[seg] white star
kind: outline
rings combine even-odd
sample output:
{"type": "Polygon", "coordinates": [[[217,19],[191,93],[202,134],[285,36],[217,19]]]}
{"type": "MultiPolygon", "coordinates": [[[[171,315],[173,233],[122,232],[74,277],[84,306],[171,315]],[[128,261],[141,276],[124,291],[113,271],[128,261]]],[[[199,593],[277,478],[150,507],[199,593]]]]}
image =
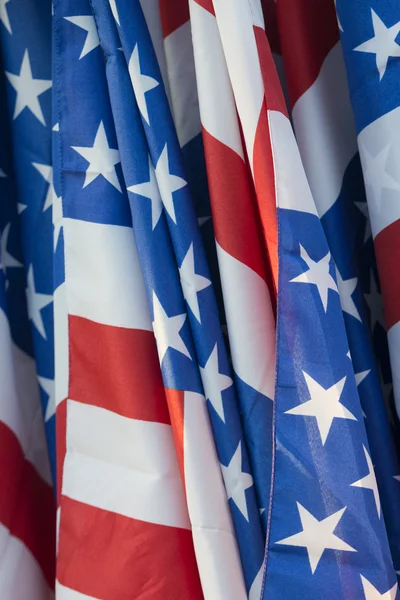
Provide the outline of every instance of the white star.
{"type": "Polygon", "coordinates": [[[176,218],[173,200],[173,193],[187,185],[187,182],[181,177],[171,174],[169,170],[169,165],[167,145],[166,143],[158,160],[155,171],[161,197],[164,206],[172,220],[176,225],[176,218]]]}
{"type": "Polygon", "coordinates": [[[59,132],[59,124],[58,122],[53,126],[52,131],[57,132],[59,132]]]}
{"type": "Polygon", "coordinates": [[[368,468],[368,474],[350,485],[354,487],[364,488],[372,491],[373,493],[376,506],[379,518],[380,518],[381,514],[381,507],[379,494],[373,465],[370,457],[364,445],[363,448],[368,468]]]}
{"type": "Polygon", "coordinates": [[[363,584],[363,589],[365,596],[365,600],[395,600],[397,593],[398,584],[396,582],[391,589],[384,593],[379,593],[377,589],[365,578],[361,574],[362,586],[363,584]]]}
{"type": "Polygon", "coordinates": [[[371,225],[369,215],[368,207],[367,202],[355,202],[356,207],[359,209],[366,219],[364,238],[364,244],[367,242],[372,235],[371,225]]]}
{"type": "Polygon", "coordinates": [[[324,388],[309,375],[303,371],[304,376],[310,397],[309,400],[287,411],[286,414],[300,415],[305,416],[315,417],[323,445],[324,445],[328,436],[334,418],[357,420],[355,416],[343,405],[340,403],[340,399],[346,379],[345,377],[327,389],[324,388]]]}
{"type": "Polygon", "coordinates": [[[62,198],[55,194],[53,200],[52,216],[52,220],[54,227],[53,238],[54,246],[54,250],[56,249],[59,237],[60,232],[63,224],[62,198]]]}
{"type": "Polygon", "coordinates": [[[126,189],[131,192],[149,199],[151,202],[152,226],[152,230],[154,230],[159,220],[162,213],[162,203],[158,186],[152,163],[149,156],[149,181],[133,185],[126,189]]]}
{"type": "Polygon", "coordinates": [[[211,216],[207,216],[203,217],[199,217],[198,220],[199,227],[201,227],[207,222],[211,219],[211,216]]]}
{"type": "Polygon", "coordinates": [[[55,393],[54,380],[39,376],[38,377],[39,385],[48,396],[48,400],[47,404],[44,418],[46,423],[56,412],[55,393]]]}
{"type": "Polygon", "coordinates": [[[100,45],[98,34],[94,17],[90,15],[91,16],[78,16],[64,17],[66,20],[83,29],[87,32],[85,40],[79,59],[81,59],[90,52],[94,49],[100,45]]]}
{"type": "Polygon", "coordinates": [[[355,372],[355,377],[357,388],[361,383],[367,376],[371,371],[371,369],[356,373],[355,372]]]}
{"type": "Polygon", "coordinates": [[[26,48],[23,58],[19,75],[6,72],[6,75],[10,83],[17,93],[13,119],[16,119],[21,112],[27,107],[40,122],[45,126],[45,121],[38,97],[52,86],[52,80],[33,79],[28,51],[26,48]]]}
{"type": "Polygon", "coordinates": [[[323,553],[327,549],[356,552],[357,551],[333,533],[347,507],[345,507],[320,521],[318,520],[297,501],[298,509],[303,530],[298,533],[275,543],[281,544],[299,547],[304,547],[307,549],[308,557],[312,573],[314,574],[323,553]]]}
{"type": "Polygon", "coordinates": [[[385,74],[389,57],[400,57],[400,46],[396,43],[396,39],[400,31],[400,21],[392,26],[391,27],[387,27],[371,7],[372,24],[375,36],[353,49],[356,51],[368,53],[372,53],[376,55],[376,65],[381,80],[385,74]]]}
{"type": "Polygon", "coordinates": [[[53,170],[51,166],[43,164],[32,162],[32,164],[35,168],[41,175],[48,184],[49,184],[45,201],[43,208],[43,212],[45,211],[52,205],[55,194],[53,183],[53,170]]]}
{"type": "Polygon", "coordinates": [[[337,267],[336,268],[336,273],[337,283],[342,310],[342,311],[347,313],[354,317],[361,322],[361,318],[356,306],[352,298],[352,294],[353,294],[357,286],[358,278],[352,278],[345,280],[343,280],[337,267]]]}
{"type": "Polygon", "coordinates": [[[197,293],[210,286],[211,285],[211,281],[205,277],[195,273],[194,254],[193,243],[191,243],[179,269],[180,277],[184,296],[191,310],[200,324],[201,322],[201,318],[197,293]]]}
{"type": "Polygon", "coordinates": [[[47,339],[46,333],[41,313],[41,310],[53,301],[52,295],[39,293],[36,292],[32,265],[30,265],[27,278],[27,287],[26,294],[27,292],[28,314],[29,318],[33,323],[38,331],[44,339],[47,339]]]}
{"type": "Polygon", "coordinates": [[[395,480],[396,479],[398,481],[400,481],[400,475],[396,475],[398,476],[393,476],[395,480]]]}
{"type": "Polygon", "coordinates": [[[232,499],[246,520],[249,521],[247,505],[245,491],[253,485],[253,479],[251,475],[242,471],[242,459],[241,442],[239,441],[237,448],[227,467],[221,464],[222,472],[227,493],[228,499],[232,499]]]}
{"type": "Polygon", "coordinates": [[[370,324],[372,332],[374,329],[376,324],[378,323],[386,330],[383,311],[382,301],[382,297],[377,288],[374,275],[373,270],[371,270],[370,277],[370,292],[364,294],[365,299],[370,311],[371,326],[370,324]]]}
{"type": "Polygon", "coordinates": [[[370,189],[370,197],[373,201],[372,209],[376,212],[379,212],[381,205],[382,190],[385,189],[400,191],[400,183],[388,174],[385,169],[390,149],[390,145],[386,145],[375,157],[371,155],[365,146],[362,146],[361,151],[363,170],[363,175],[365,184],[370,189]]]}
{"type": "Polygon", "coordinates": [[[219,372],[218,357],[217,343],[216,343],[204,367],[200,367],[200,372],[205,392],[206,398],[210,402],[224,423],[225,419],[222,397],[222,392],[230,387],[234,383],[230,377],[219,372]]]}
{"type": "Polygon", "coordinates": [[[300,256],[308,266],[308,270],[289,281],[294,282],[312,284],[316,285],[323,305],[324,311],[327,312],[328,294],[329,289],[333,290],[337,292],[337,287],[335,282],[329,271],[331,256],[329,252],[319,261],[316,262],[311,259],[305,249],[300,244],[300,256]]]}
{"type": "Polygon", "coordinates": [[[116,0],[109,0],[109,2],[113,16],[118,25],[120,25],[119,15],[118,14],[116,4],[116,0]]]}
{"type": "Polygon", "coordinates": [[[26,210],[27,207],[28,206],[22,203],[17,203],[17,210],[18,214],[20,214],[25,210],[26,210]]]}
{"type": "Polygon", "coordinates": [[[128,67],[130,76],[138,107],[142,116],[149,126],[149,118],[146,101],[145,94],[159,85],[159,82],[155,79],[149,76],[142,74],[140,68],[140,62],[139,58],[138,45],[136,44],[130,58],[128,67]]]}
{"type": "Polygon", "coordinates": [[[12,34],[12,32],[8,14],[7,10],[6,5],[10,0],[0,0],[0,21],[2,21],[5,27],[10,34],[12,34]]]}
{"type": "Polygon", "coordinates": [[[153,292],[153,309],[154,315],[153,326],[154,334],[156,338],[160,364],[162,362],[168,348],[172,348],[183,354],[191,359],[190,354],[179,333],[186,319],[187,314],[182,314],[170,317],[167,315],[154,291],[153,292]]]}
{"type": "Polygon", "coordinates": [[[121,193],[121,189],[115,168],[116,164],[120,163],[120,155],[118,150],[109,147],[105,129],[101,120],[95,138],[94,143],[92,147],[80,147],[72,146],[73,150],[80,154],[89,164],[87,169],[83,188],[87,186],[95,180],[100,174],[121,193]]]}
{"type": "Polygon", "coordinates": [[[7,176],[3,169],[0,168],[0,178],[6,178],[7,176]]]}
{"type": "Polygon", "coordinates": [[[0,244],[1,250],[1,259],[3,271],[6,277],[6,269],[12,267],[22,267],[23,265],[9,253],[7,249],[8,245],[8,240],[10,231],[11,223],[8,223],[4,228],[1,234],[0,244]]]}

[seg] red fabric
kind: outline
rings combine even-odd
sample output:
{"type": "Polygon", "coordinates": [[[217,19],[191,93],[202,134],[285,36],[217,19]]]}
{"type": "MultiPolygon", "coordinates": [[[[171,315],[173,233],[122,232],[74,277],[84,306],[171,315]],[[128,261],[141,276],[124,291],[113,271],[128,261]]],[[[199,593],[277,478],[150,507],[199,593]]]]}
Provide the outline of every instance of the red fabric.
{"type": "Polygon", "coordinates": [[[63,497],[62,504],[62,519],[60,529],[61,544],[58,559],[58,578],[60,583],[84,594],[105,600],[202,600],[202,595],[196,565],[191,531],[140,521],[94,507],[63,497]]]}
{"type": "Polygon", "coordinates": [[[34,467],[25,457],[17,437],[4,423],[0,422],[0,464],[1,480],[0,509],[0,521],[10,532],[14,536],[21,540],[30,551],[37,561],[50,588],[54,588],[55,572],[55,503],[53,490],[50,485],[43,480],[34,467]]]}

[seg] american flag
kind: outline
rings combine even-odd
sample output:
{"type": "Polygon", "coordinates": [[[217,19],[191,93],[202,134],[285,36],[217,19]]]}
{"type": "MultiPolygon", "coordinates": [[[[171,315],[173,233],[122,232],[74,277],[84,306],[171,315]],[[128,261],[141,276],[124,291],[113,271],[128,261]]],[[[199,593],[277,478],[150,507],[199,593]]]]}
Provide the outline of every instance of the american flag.
{"type": "Polygon", "coordinates": [[[6,600],[179,600],[396,599],[400,563],[400,472],[395,436],[397,421],[389,399],[392,371],[395,401],[399,398],[398,381],[397,196],[400,192],[397,122],[400,103],[400,8],[394,0],[217,0],[23,0],[0,0],[0,61],[2,65],[0,129],[1,255],[0,292],[0,464],[4,478],[0,507],[1,560],[0,598],[6,600]],[[379,309],[381,283],[385,315],[379,309]]]}

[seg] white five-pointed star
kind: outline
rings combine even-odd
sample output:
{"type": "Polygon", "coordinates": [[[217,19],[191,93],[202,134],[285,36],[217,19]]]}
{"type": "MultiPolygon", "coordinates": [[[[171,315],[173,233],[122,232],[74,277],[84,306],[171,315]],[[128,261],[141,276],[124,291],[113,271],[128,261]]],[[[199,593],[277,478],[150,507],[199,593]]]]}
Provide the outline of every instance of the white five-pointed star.
{"type": "Polygon", "coordinates": [[[366,220],[364,238],[364,244],[367,242],[372,235],[371,225],[369,215],[368,206],[367,202],[355,202],[356,207],[357,207],[364,216],[366,220]]]}
{"type": "Polygon", "coordinates": [[[13,119],[16,119],[21,112],[27,107],[39,121],[44,125],[46,125],[45,121],[38,97],[52,87],[52,80],[33,79],[28,50],[25,50],[19,75],[6,72],[6,75],[10,83],[17,93],[13,119]]]}
{"type": "Polygon", "coordinates": [[[47,395],[48,399],[44,418],[46,423],[55,413],[56,411],[55,395],[55,391],[54,380],[39,376],[38,377],[39,385],[47,395]]]}
{"type": "Polygon", "coordinates": [[[26,205],[22,203],[17,203],[17,210],[18,214],[20,214],[25,210],[27,209],[27,205],[26,205]]]}
{"type": "Polygon", "coordinates": [[[12,34],[12,32],[8,14],[6,4],[11,0],[0,0],[0,22],[3,22],[4,25],[10,34],[12,34]]]}
{"type": "Polygon", "coordinates": [[[323,553],[327,549],[356,552],[357,551],[333,533],[347,507],[345,507],[320,521],[316,518],[299,503],[297,502],[298,509],[303,530],[296,534],[279,541],[275,543],[306,548],[312,573],[314,574],[323,553]]]}
{"type": "Polygon", "coordinates": [[[120,22],[118,13],[116,5],[116,0],[109,0],[109,2],[113,16],[118,25],[120,25],[120,22]]]}
{"type": "Polygon", "coordinates": [[[172,220],[176,225],[176,218],[173,200],[173,193],[178,190],[186,186],[187,182],[181,177],[171,174],[169,170],[169,163],[167,145],[166,143],[156,164],[155,172],[161,197],[164,206],[172,220]]]}
{"type": "Polygon", "coordinates": [[[356,373],[355,372],[355,377],[357,388],[361,383],[367,376],[371,371],[371,369],[356,373]]]}
{"type": "Polygon", "coordinates": [[[343,405],[340,403],[340,399],[346,379],[345,377],[327,389],[324,388],[309,375],[303,371],[304,376],[310,397],[309,400],[287,411],[286,414],[300,415],[304,416],[315,417],[323,445],[324,445],[327,439],[333,420],[337,418],[353,420],[357,420],[355,416],[343,405]]]}
{"type": "Polygon", "coordinates": [[[0,168],[0,178],[6,178],[7,176],[5,172],[4,173],[3,169],[0,168]]]}
{"type": "Polygon", "coordinates": [[[141,73],[138,46],[136,43],[128,64],[129,72],[138,107],[143,118],[149,126],[149,118],[145,95],[149,91],[153,89],[159,85],[159,82],[155,79],[141,73]]]}
{"type": "Polygon", "coordinates": [[[385,330],[386,328],[384,318],[382,301],[382,297],[377,287],[373,270],[371,270],[370,277],[370,292],[364,294],[365,299],[370,311],[370,326],[372,331],[374,331],[375,326],[378,322],[385,330]]]}
{"type": "Polygon", "coordinates": [[[54,246],[54,250],[56,249],[59,237],[60,232],[63,224],[62,198],[55,194],[53,200],[52,216],[52,220],[54,227],[53,238],[54,246]]]}
{"type": "Polygon", "coordinates": [[[154,230],[159,220],[162,213],[162,202],[153,166],[149,156],[149,181],[133,185],[126,189],[131,192],[149,199],[151,202],[152,230],[154,230]]]}
{"type": "Polygon", "coordinates": [[[55,194],[53,183],[53,170],[51,166],[34,162],[31,163],[35,168],[41,175],[48,184],[48,188],[44,205],[43,206],[43,212],[45,211],[52,205],[55,194]]]}
{"type": "Polygon", "coordinates": [[[365,596],[365,600],[395,600],[397,593],[398,584],[396,582],[391,589],[384,593],[379,593],[377,589],[365,578],[361,574],[361,579],[365,596]]]}
{"type": "Polygon", "coordinates": [[[347,313],[354,317],[361,322],[361,318],[357,308],[352,298],[352,294],[353,294],[357,286],[358,278],[352,278],[345,280],[343,280],[337,267],[336,268],[336,273],[337,283],[341,305],[342,311],[347,313]]]}
{"type": "Polygon", "coordinates": [[[190,354],[184,342],[179,333],[184,324],[187,314],[182,314],[170,317],[169,318],[154,291],[153,292],[153,309],[154,315],[153,326],[154,334],[156,338],[160,364],[162,362],[168,348],[172,348],[183,354],[191,359],[190,354]]]}
{"type": "Polygon", "coordinates": [[[79,59],[81,59],[95,48],[100,45],[100,43],[96,26],[95,21],[93,16],[89,15],[90,16],[79,16],[63,17],[68,21],[81,28],[87,32],[85,40],[79,59]]]}
{"type": "Polygon", "coordinates": [[[230,387],[233,383],[230,377],[219,372],[218,357],[217,343],[216,343],[204,367],[200,367],[200,372],[206,397],[210,402],[224,423],[225,419],[222,397],[222,392],[230,387]]]}
{"type": "Polygon", "coordinates": [[[201,319],[198,298],[196,294],[211,285],[211,281],[205,277],[195,273],[194,254],[193,243],[191,243],[179,269],[180,277],[184,296],[191,310],[199,323],[201,323],[201,319]]]}
{"type": "Polygon", "coordinates": [[[6,275],[6,269],[12,267],[22,267],[23,265],[9,253],[7,249],[11,223],[8,223],[4,228],[1,237],[0,241],[1,253],[0,258],[1,256],[1,265],[3,269],[4,275],[6,275]]]}
{"type": "Polygon", "coordinates": [[[34,324],[36,328],[43,338],[47,339],[46,333],[41,312],[41,310],[53,301],[52,295],[40,293],[36,292],[32,265],[30,265],[27,278],[27,288],[26,292],[27,294],[28,314],[29,318],[34,324]]]}
{"type": "Polygon", "coordinates": [[[350,485],[354,487],[364,488],[372,491],[373,493],[376,506],[379,518],[380,518],[381,514],[381,507],[379,494],[373,465],[371,459],[364,445],[363,448],[368,468],[368,474],[350,485]]]}
{"type": "Polygon", "coordinates": [[[228,466],[221,465],[224,482],[228,497],[228,499],[232,499],[246,520],[249,521],[247,505],[245,491],[253,485],[253,479],[251,475],[242,471],[242,459],[241,442],[239,442],[236,450],[230,461],[228,466]]]}
{"type": "Polygon", "coordinates": [[[380,79],[381,80],[385,74],[389,57],[400,57],[400,45],[396,43],[396,39],[400,31],[400,21],[390,27],[387,27],[371,7],[372,24],[375,36],[353,49],[356,51],[376,54],[376,66],[378,70],[380,79]]]}
{"type": "Polygon", "coordinates": [[[331,256],[329,252],[319,261],[315,261],[311,259],[305,249],[300,244],[300,256],[308,266],[308,270],[299,275],[291,280],[289,281],[294,282],[312,284],[316,285],[320,296],[325,313],[327,311],[328,297],[328,290],[330,289],[337,292],[337,286],[333,278],[329,272],[331,256]]]}
{"type": "Polygon", "coordinates": [[[93,145],[92,147],[82,147],[72,146],[73,150],[80,154],[89,164],[87,169],[83,188],[87,186],[95,180],[100,174],[121,193],[121,189],[115,167],[120,161],[120,155],[118,150],[109,147],[105,130],[102,120],[98,128],[93,145]]]}
{"type": "Polygon", "coordinates": [[[372,211],[379,212],[381,205],[382,190],[387,189],[396,191],[400,191],[400,183],[397,181],[386,172],[386,166],[391,145],[387,145],[373,157],[364,145],[361,149],[364,181],[370,194],[369,199],[373,199],[372,211]]]}

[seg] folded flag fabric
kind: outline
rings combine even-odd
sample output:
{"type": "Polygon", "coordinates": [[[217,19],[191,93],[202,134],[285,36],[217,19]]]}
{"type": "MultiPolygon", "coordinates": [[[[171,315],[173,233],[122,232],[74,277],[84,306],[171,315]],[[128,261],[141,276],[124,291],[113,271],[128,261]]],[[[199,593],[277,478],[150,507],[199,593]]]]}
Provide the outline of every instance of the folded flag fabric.
{"type": "Polygon", "coordinates": [[[396,600],[400,570],[400,486],[398,409],[399,390],[397,206],[399,162],[396,121],[400,103],[400,9],[396,0],[131,0],[0,0],[0,194],[1,271],[0,276],[0,467],[4,482],[0,505],[0,597],[6,600],[290,600],[396,600]]]}

